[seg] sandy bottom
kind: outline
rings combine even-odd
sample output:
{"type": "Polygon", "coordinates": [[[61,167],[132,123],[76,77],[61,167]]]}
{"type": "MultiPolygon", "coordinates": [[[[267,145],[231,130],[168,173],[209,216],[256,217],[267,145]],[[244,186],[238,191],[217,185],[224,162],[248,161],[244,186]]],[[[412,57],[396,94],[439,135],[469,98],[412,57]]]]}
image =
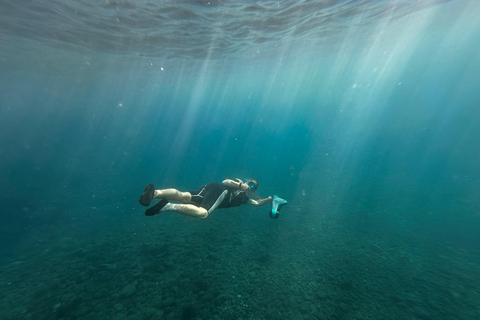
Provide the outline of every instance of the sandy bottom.
{"type": "Polygon", "coordinates": [[[203,221],[175,215],[149,217],[135,216],[129,222],[112,220],[103,227],[79,234],[66,230],[57,235],[41,233],[26,240],[18,247],[15,254],[0,265],[0,319],[219,319],[480,319],[480,303],[480,271],[478,254],[457,248],[423,243],[420,250],[410,243],[378,232],[356,232],[337,221],[324,221],[317,225],[293,222],[287,218],[272,220],[253,211],[242,215],[240,209],[233,209],[229,212],[223,211],[203,221]]]}

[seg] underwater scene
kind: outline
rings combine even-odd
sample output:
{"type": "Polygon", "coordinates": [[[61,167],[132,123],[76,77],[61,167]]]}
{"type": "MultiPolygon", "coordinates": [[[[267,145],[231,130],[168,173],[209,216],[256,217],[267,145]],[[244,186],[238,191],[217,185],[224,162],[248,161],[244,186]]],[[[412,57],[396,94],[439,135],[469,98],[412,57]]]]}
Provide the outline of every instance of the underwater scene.
{"type": "Polygon", "coordinates": [[[480,319],[480,2],[473,0],[347,0],[245,1],[211,0],[1,0],[0,9],[0,320],[135,319],[259,319],[407,319],[411,320],[480,319]]]}

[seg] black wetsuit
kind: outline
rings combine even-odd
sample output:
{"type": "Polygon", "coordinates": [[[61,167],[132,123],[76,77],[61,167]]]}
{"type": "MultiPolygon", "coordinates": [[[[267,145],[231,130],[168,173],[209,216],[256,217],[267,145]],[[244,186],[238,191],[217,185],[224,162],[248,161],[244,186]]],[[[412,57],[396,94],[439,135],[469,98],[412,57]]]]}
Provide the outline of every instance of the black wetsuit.
{"type": "MultiPolygon", "coordinates": [[[[203,208],[210,212],[210,209],[216,205],[215,209],[222,208],[227,208],[239,206],[248,202],[249,198],[247,197],[245,192],[237,188],[229,188],[222,184],[218,183],[210,183],[197,190],[188,192],[192,195],[191,203],[203,208]],[[216,203],[221,200],[221,203],[216,203]]],[[[236,179],[233,181],[238,181],[240,184],[241,180],[240,179],[236,179]]]]}

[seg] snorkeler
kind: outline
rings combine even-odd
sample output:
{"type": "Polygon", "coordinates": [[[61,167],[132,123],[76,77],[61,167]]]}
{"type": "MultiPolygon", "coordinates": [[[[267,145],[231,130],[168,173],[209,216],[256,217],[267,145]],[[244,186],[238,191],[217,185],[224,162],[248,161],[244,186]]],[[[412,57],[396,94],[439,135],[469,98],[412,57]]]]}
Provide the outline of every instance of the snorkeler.
{"type": "Polygon", "coordinates": [[[264,199],[257,196],[258,200],[254,200],[247,197],[247,194],[255,196],[253,193],[258,187],[258,181],[254,179],[250,179],[243,181],[237,178],[233,180],[229,179],[224,180],[222,184],[216,183],[210,183],[194,191],[182,192],[175,189],[170,189],[156,190],[153,184],[148,184],[139,199],[139,203],[143,206],[149,206],[153,199],[161,199],[159,202],[145,211],[145,215],[152,216],[162,212],[174,212],[197,218],[205,219],[216,209],[235,207],[245,204],[256,207],[262,206],[273,201],[271,196],[264,199]],[[177,201],[183,203],[170,203],[170,201],[177,201]]]}

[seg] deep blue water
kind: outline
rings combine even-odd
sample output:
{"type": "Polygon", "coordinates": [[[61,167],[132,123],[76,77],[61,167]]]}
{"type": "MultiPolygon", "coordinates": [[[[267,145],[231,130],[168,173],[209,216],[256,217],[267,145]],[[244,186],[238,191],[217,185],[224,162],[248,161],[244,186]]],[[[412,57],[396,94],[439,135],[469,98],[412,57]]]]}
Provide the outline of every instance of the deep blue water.
{"type": "Polygon", "coordinates": [[[480,272],[480,108],[480,35],[479,4],[475,1],[248,1],[241,4],[225,1],[104,1],[21,1],[3,1],[0,6],[0,178],[2,210],[0,216],[0,319],[87,319],[91,318],[240,319],[480,319],[478,283],[480,272]],[[246,207],[217,211],[203,222],[172,214],[146,218],[136,200],[147,183],[189,191],[208,183],[236,177],[254,177],[260,181],[259,194],[265,196],[276,194],[290,201],[278,220],[270,220],[267,209],[246,207]],[[152,295],[152,275],[162,280],[158,306],[133,303],[131,293],[152,295]],[[79,292],[98,292],[96,284],[109,290],[93,301],[79,292]],[[108,278],[113,271],[122,276],[108,278]]]}

